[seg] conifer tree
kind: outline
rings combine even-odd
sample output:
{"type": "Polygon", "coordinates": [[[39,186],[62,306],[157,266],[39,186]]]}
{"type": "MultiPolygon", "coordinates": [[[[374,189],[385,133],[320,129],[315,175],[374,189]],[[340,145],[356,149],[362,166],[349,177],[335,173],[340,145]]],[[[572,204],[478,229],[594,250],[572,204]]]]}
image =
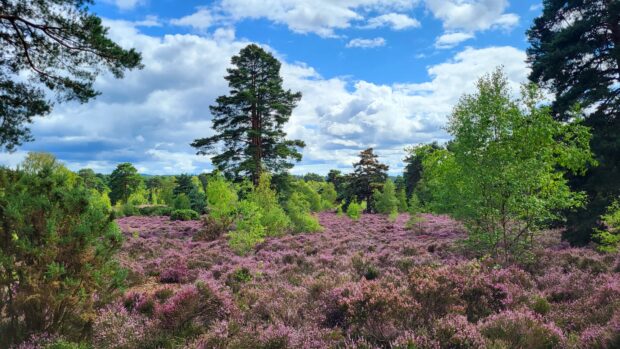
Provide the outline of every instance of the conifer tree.
{"type": "Polygon", "coordinates": [[[375,189],[381,190],[387,178],[387,172],[389,168],[387,165],[383,164],[378,161],[378,156],[374,153],[373,148],[368,148],[360,153],[360,161],[354,164],[354,172],[351,179],[351,189],[355,194],[359,201],[366,201],[367,205],[366,212],[370,212],[374,209],[372,197],[375,189]]]}
{"type": "Polygon", "coordinates": [[[554,118],[562,122],[573,120],[572,110],[576,104],[586,111],[584,125],[592,129],[591,147],[599,166],[591,166],[584,175],[571,176],[571,187],[577,191],[585,191],[588,196],[587,205],[581,209],[567,212],[568,219],[565,237],[574,243],[586,244],[600,221],[599,217],[606,212],[606,208],[620,195],[620,83],[620,1],[600,0],[583,1],[561,0],[548,0],[543,2],[543,13],[537,18],[528,33],[531,46],[527,52],[532,69],[530,79],[553,92],[555,96],[552,108],[554,118]]]}
{"type": "Polygon", "coordinates": [[[253,43],[240,51],[239,55],[232,57],[233,68],[228,69],[228,75],[224,78],[229,82],[230,91],[229,95],[218,97],[215,105],[210,107],[213,119],[214,136],[195,140],[191,145],[198,149],[198,154],[204,155],[208,154],[213,155],[212,160],[213,164],[228,177],[237,180],[249,176],[255,186],[259,183],[261,172],[265,171],[278,173],[291,168],[293,160],[300,161],[302,157],[298,150],[306,145],[301,140],[287,140],[283,128],[300,98],[302,93],[285,90],[282,86],[283,81],[280,75],[280,62],[272,55],[253,43]]]}

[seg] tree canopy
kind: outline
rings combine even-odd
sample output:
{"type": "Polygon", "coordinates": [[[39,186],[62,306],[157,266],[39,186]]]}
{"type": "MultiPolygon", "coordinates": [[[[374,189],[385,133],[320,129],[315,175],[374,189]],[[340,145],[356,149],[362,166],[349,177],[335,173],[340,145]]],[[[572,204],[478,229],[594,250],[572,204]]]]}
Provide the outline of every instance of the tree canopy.
{"type": "Polygon", "coordinates": [[[359,153],[360,158],[358,162],[354,164],[354,171],[351,178],[351,189],[355,194],[359,201],[367,201],[367,206],[366,210],[369,212],[373,210],[373,205],[372,201],[373,193],[375,189],[381,190],[387,178],[388,166],[379,162],[378,157],[374,152],[373,148],[369,148],[359,153]]]}
{"type": "Polygon", "coordinates": [[[570,0],[548,0],[543,2],[544,8],[541,16],[537,18],[528,33],[531,46],[528,50],[528,60],[532,68],[530,79],[551,90],[556,95],[551,109],[556,120],[569,120],[573,117],[571,111],[577,103],[587,112],[584,124],[592,129],[591,147],[600,166],[590,168],[585,176],[572,176],[571,185],[575,190],[585,191],[588,195],[588,205],[575,212],[569,212],[566,237],[572,242],[585,243],[589,241],[594,228],[607,207],[620,193],[620,83],[620,2],[605,0],[580,1],[570,0]]]}
{"type": "Polygon", "coordinates": [[[59,101],[76,100],[84,103],[98,95],[93,85],[97,75],[106,69],[119,79],[126,70],[141,67],[141,55],[133,49],[125,50],[109,38],[100,18],[89,12],[87,6],[92,0],[0,0],[0,98],[0,146],[10,151],[24,142],[33,140],[26,124],[31,123],[34,117],[50,113],[53,104],[48,98],[49,92],[54,93],[59,101]]]}
{"type": "Polygon", "coordinates": [[[212,124],[216,134],[210,137],[195,140],[191,145],[198,149],[198,154],[211,154],[213,164],[227,176],[239,180],[246,176],[250,177],[253,183],[257,186],[262,171],[278,172],[291,168],[293,160],[300,161],[302,156],[297,149],[305,146],[304,142],[299,140],[287,140],[283,128],[300,98],[302,93],[285,90],[282,86],[283,81],[280,75],[280,62],[271,54],[256,45],[252,44],[241,50],[237,56],[233,56],[231,62],[234,67],[227,70],[229,74],[224,78],[229,82],[230,94],[218,97],[215,105],[209,107],[213,116],[212,124]]]}

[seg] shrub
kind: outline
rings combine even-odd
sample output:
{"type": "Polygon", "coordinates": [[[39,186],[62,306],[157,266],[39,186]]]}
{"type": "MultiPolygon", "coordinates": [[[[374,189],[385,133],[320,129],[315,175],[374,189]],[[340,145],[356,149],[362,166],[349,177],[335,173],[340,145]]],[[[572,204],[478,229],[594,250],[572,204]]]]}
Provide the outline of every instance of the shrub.
{"type": "Polygon", "coordinates": [[[139,215],[144,216],[170,216],[171,213],[173,209],[171,207],[160,205],[151,205],[147,206],[143,206],[138,208],[139,215]]]}
{"type": "Polygon", "coordinates": [[[262,214],[259,206],[251,201],[244,200],[239,203],[239,208],[238,217],[236,223],[236,229],[228,234],[230,247],[239,255],[244,255],[251,251],[255,245],[263,241],[266,234],[265,231],[265,227],[261,225],[262,214]]]}
{"type": "Polygon", "coordinates": [[[346,212],[348,217],[354,220],[358,220],[361,217],[362,213],[365,209],[364,207],[365,205],[364,203],[360,204],[355,201],[353,201],[348,205],[346,212]]]}
{"type": "Polygon", "coordinates": [[[620,244],[620,202],[616,201],[607,209],[607,213],[601,217],[605,228],[605,230],[597,229],[593,239],[598,243],[597,249],[602,252],[614,253],[618,251],[618,247],[620,244]]]}
{"type": "Polygon", "coordinates": [[[92,342],[95,348],[108,349],[131,349],[140,347],[140,344],[148,338],[148,332],[152,324],[147,317],[137,313],[131,313],[121,304],[115,303],[99,311],[98,315],[93,324],[93,335],[92,342]]]}
{"type": "Polygon", "coordinates": [[[396,196],[395,186],[392,180],[387,180],[383,186],[382,190],[380,191],[376,189],[373,194],[373,198],[375,201],[375,208],[377,212],[382,214],[393,215],[398,213],[398,208],[399,202],[396,196]]]}
{"type": "Polygon", "coordinates": [[[398,205],[398,212],[403,213],[408,212],[408,206],[406,192],[404,188],[402,188],[397,191],[396,197],[397,195],[398,205]]]}
{"type": "Polygon", "coordinates": [[[220,175],[216,175],[209,180],[207,186],[207,208],[209,216],[219,223],[226,229],[231,225],[235,218],[238,202],[238,196],[232,184],[228,182],[220,175]]]}
{"type": "Polygon", "coordinates": [[[476,349],[485,347],[485,340],[478,330],[475,325],[469,322],[466,317],[459,315],[449,315],[439,320],[438,320],[434,327],[435,337],[439,343],[441,348],[476,349]]]}
{"type": "Polygon", "coordinates": [[[182,221],[197,220],[201,217],[199,215],[196,211],[189,209],[178,209],[173,211],[170,215],[170,219],[174,221],[182,221]]]}
{"type": "Polygon", "coordinates": [[[271,178],[269,174],[263,173],[260,178],[257,186],[253,188],[251,192],[248,196],[248,200],[256,204],[261,209],[261,225],[263,225],[267,236],[282,236],[291,225],[291,222],[285,211],[281,208],[278,202],[276,192],[271,187],[271,178]]]}
{"type": "Polygon", "coordinates": [[[189,197],[185,194],[182,193],[177,196],[174,200],[173,207],[176,210],[190,210],[191,208],[191,203],[189,197]]]}
{"type": "Polygon", "coordinates": [[[492,343],[501,343],[510,348],[521,348],[542,349],[555,348],[560,347],[564,340],[563,332],[553,325],[545,324],[541,318],[530,312],[523,312],[507,311],[491,316],[484,320],[480,326],[480,332],[492,343]]]}
{"type": "Polygon", "coordinates": [[[308,208],[309,208],[311,212],[320,212],[323,208],[323,200],[318,192],[318,188],[312,188],[314,187],[304,181],[295,182],[294,192],[299,194],[308,204],[308,208]]]}
{"type": "Polygon", "coordinates": [[[287,212],[292,222],[294,231],[298,233],[309,233],[322,231],[322,227],[319,223],[318,219],[311,214],[310,204],[307,202],[301,194],[294,192],[289,199],[286,206],[287,212]]]}
{"type": "Polygon", "coordinates": [[[63,335],[69,340],[83,336],[95,308],[115,296],[125,276],[112,257],[121,246],[122,235],[117,225],[113,222],[108,203],[100,194],[83,186],[75,174],[61,166],[52,167],[47,165],[27,172],[0,169],[0,237],[0,275],[0,333],[0,346],[23,340],[26,334],[44,332],[63,335]]]}

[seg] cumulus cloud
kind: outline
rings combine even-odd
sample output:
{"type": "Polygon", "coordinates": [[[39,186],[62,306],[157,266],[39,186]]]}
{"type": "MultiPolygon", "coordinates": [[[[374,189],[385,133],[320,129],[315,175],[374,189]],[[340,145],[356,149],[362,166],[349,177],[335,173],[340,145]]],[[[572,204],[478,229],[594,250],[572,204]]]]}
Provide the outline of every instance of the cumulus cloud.
{"type": "Polygon", "coordinates": [[[474,38],[474,35],[470,33],[456,32],[451,33],[446,33],[437,38],[435,44],[435,48],[445,49],[454,47],[460,43],[468,40],[474,38]]]}
{"type": "Polygon", "coordinates": [[[376,17],[370,18],[364,28],[377,28],[387,26],[395,30],[401,30],[405,29],[410,28],[420,27],[421,25],[419,21],[404,14],[396,13],[390,13],[382,15],[376,17]]]}
{"type": "Polygon", "coordinates": [[[509,5],[508,0],[426,0],[426,5],[436,18],[442,20],[444,28],[450,30],[476,31],[485,30],[496,27],[510,28],[518,23],[519,17],[515,14],[510,13],[506,15],[504,12],[509,5]]]}
{"type": "Polygon", "coordinates": [[[348,48],[373,48],[378,47],[385,46],[386,42],[385,38],[379,37],[376,38],[370,39],[356,38],[349,41],[346,46],[348,48]]]}
{"type": "MultiPolygon", "coordinates": [[[[135,47],[143,53],[144,70],[129,72],[121,82],[107,75],[97,79],[96,87],[104,93],[94,101],[84,105],[71,103],[59,105],[49,117],[37,119],[32,128],[36,141],[25,146],[15,155],[0,155],[1,164],[16,164],[28,150],[53,152],[73,169],[89,167],[102,172],[110,172],[119,162],[130,161],[142,172],[151,174],[196,173],[211,169],[209,157],[197,156],[189,145],[194,139],[212,135],[209,108],[217,96],[228,93],[228,88],[223,78],[230,63],[230,57],[250,42],[235,37],[233,29],[219,29],[212,33],[203,35],[179,34],[156,37],[144,34],[133,23],[122,21],[107,21],[112,38],[125,47],[135,47]]],[[[428,81],[408,84],[377,84],[366,81],[354,81],[339,77],[323,77],[312,67],[302,63],[289,62],[273,49],[263,46],[281,58],[285,87],[304,94],[285,129],[291,139],[303,139],[306,143],[303,162],[294,168],[294,173],[313,172],[326,173],[331,167],[348,171],[360,150],[372,145],[395,174],[402,170],[403,148],[408,145],[433,141],[446,141],[449,137],[443,129],[448,115],[461,94],[472,90],[476,79],[498,64],[503,64],[515,89],[520,81],[526,81],[528,71],[524,52],[513,47],[468,48],[458,53],[448,61],[428,67],[428,81]]]]}
{"type": "Polygon", "coordinates": [[[208,29],[214,23],[214,19],[211,12],[208,8],[203,7],[198,9],[195,13],[181,18],[171,20],[171,24],[181,26],[188,26],[192,27],[196,29],[203,30],[208,29]]]}
{"type": "Polygon", "coordinates": [[[192,25],[197,22],[203,23],[202,19],[209,14],[211,19],[214,11],[223,19],[234,21],[249,19],[265,18],[276,23],[285,25],[294,32],[303,34],[313,33],[323,37],[333,37],[337,36],[334,31],[351,27],[353,22],[363,22],[368,12],[377,12],[387,17],[379,16],[369,25],[379,26],[388,25],[394,29],[399,30],[410,27],[419,26],[418,22],[406,15],[389,12],[394,11],[409,10],[417,5],[418,0],[350,0],[344,1],[322,0],[311,1],[303,0],[220,0],[212,5],[208,10],[204,8],[199,9],[193,14],[174,21],[181,24],[192,25]]]}

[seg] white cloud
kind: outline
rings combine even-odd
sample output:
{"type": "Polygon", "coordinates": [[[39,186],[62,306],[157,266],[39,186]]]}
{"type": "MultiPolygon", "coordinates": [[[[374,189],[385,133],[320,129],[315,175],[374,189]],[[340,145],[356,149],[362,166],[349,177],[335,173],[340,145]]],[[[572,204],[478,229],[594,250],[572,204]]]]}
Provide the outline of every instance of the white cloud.
{"type": "Polygon", "coordinates": [[[181,18],[171,20],[171,24],[181,26],[188,26],[192,27],[196,29],[203,30],[207,29],[214,23],[214,19],[211,12],[208,8],[203,7],[198,9],[195,13],[181,18]]]}
{"type": "Polygon", "coordinates": [[[470,33],[456,32],[451,33],[446,33],[437,38],[435,43],[435,47],[442,49],[450,48],[454,47],[460,43],[468,40],[474,38],[474,35],[470,33]]]}
{"type": "MultiPolygon", "coordinates": [[[[223,28],[210,35],[170,35],[154,37],[143,34],[131,22],[107,21],[112,38],[126,47],[135,47],[142,53],[145,66],[143,70],[129,72],[121,82],[106,75],[98,79],[96,87],[104,93],[93,102],[83,105],[70,103],[59,105],[49,117],[38,119],[32,128],[36,141],[20,149],[21,154],[0,156],[0,164],[14,164],[29,150],[51,151],[72,168],[91,167],[97,171],[110,172],[119,162],[130,161],[144,173],[167,174],[185,172],[199,172],[211,168],[208,157],[198,156],[189,145],[195,138],[212,136],[209,108],[217,96],[228,93],[228,88],[223,78],[230,63],[230,58],[249,42],[235,38],[233,30],[223,28]]],[[[451,109],[463,93],[472,91],[476,79],[499,64],[503,64],[513,87],[526,80],[528,71],[523,51],[510,47],[493,47],[482,49],[465,49],[446,62],[428,67],[428,82],[387,85],[336,77],[326,78],[319,75],[315,69],[302,63],[292,63],[282,58],[282,74],[286,88],[302,92],[303,97],[286,127],[289,138],[305,140],[307,147],[303,150],[304,160],[293,170],[297,173],[308,171],[326,173],[331,167],[349,170],[360,150],[372,145],[395,174],[402,170],[403,148],[408,145],[436,140],[445,142],[449,137],[443,129],[451,109]]]]}
{"type": "Polygon", "coordinates": [[[529,7],[530,12],[531,11],[538,11],[542,9],[543,8],[543,4],[534,4],[529,7]]]}
{"type": "Polygon", "coordinates": [[[433,14],[437,18],[442,20],[444,28],[448,30],[478,31],[485,30],[495,27],[510,28],[518,23],[519,17],[515,14],[505,14],[504,12],[509,5],[508,0],[426,0],[426,6],[433,14]]]}
{"type": "Polygon", "coordinates": [[[396,13],[390,13],[382,15],[376,17],[370,18],[364,28],[376,28],[381,27],[388,26],[394,30],[403,30],[403,29],[419,27],[421,25],[419,21],[408,16],[404,14],[396,13]]]}
{"type": "Polygon", "coordinates": [[[379,37],[376,38],[370,39],[356,38],[349,41],[346,46],[348,48],[373,48],[378,47],[385,46],[386,42],[385,38],[379,37]]]}
{"type": "MultiPolygon", "coordinates": [[[[374,12],[390,14],[390,11],[397,11],[408,10],[417,5],[418,0],[347,0],[343,1],[323,0],[308,1],[304,0],[220,0],[211,6],[211,15],[215,10],[224,18],[234,21],[249,19],[265,18],[276,23],[285,25],[291,30],[298,33],[313,33],[323,37],[337,37],[335,30],[352,27],[352,23],[363,21],[369,12],[374,12]]],[[[417,21],[406,16],[394,13],[383,20],[395,28],[402,29],[416,25],[417,21]]],[[[195,14],[184,17],[180,20],[197,15],[201,10],[200,8],[195,14]]]]}

